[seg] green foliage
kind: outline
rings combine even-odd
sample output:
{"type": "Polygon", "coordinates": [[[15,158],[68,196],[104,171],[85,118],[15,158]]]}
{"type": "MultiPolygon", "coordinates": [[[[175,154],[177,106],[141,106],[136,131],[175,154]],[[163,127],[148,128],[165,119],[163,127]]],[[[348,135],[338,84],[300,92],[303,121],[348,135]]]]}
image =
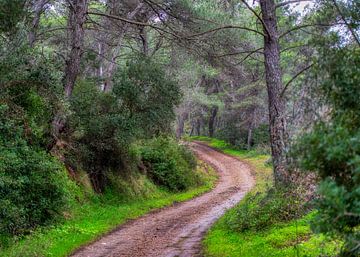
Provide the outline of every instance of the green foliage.
{"type": "Polygon", "coordinates": [[[70,185],[63,167],[53,158],[43,151],[37,150],[26,142],[24,138],[24,130],[22,126],[11,120],[7,119],[6,113],[7,105],[0,105],[0,234],[22,234],[39,225],[45,224],[59,214],[64,208],[70,193],[69,189],[70,185]]]}
{"type": "Polygon", "coordinates": [[[170,125],[175,117],[174,108],[179,103],[181,96],[179,86],[173,81],[167,77],[162,66],[142,56],[128,63],[117,76],[114,80],[114,95],[121,101],[123,110],[125,109],[129,119],[135,121],[137,125],[136,129],[140,129],[141,134],[147,136],[152,136],[164,132],[169,132],[171,128],[170,125]]]}
{"type": "MultiPolygon", "coordinates": [[[[328,241],[322,236],[312,235],[309,223],[314,218],[314,213],[311,213],[302,218],[289,221],[279,221],[279,219],[270,213],[273,208],[276,213],[287,208],[292,211],[281,211],[282,217],[286,219],[291,217],[295,210],[299,205],[286,207],[284,191],[277,191],[271,190],[271,193],[267,195],[267,191],[272,187],[273,176],[272,167],[266,164],[270,155],[262,155],[253,151],[236,150],[222,140],[204,137],[193,137],[190,139],[200,140],[228,154],[239,158],[251,166],[256,182],[255,186],[236,207],[229,210],[215,224],[206,235],[203,242],[204,248],[204,256],[209,257],[238,256],[252,257],[256,256],[269,257],[267,256],[281,257],[285,256],[298,257],[332,256],[338,253],[340,242],[328,241]],[[243,217],[252,225],[251,229],[239,216],[239,212],[250,215],[243,217]],[[260,214],[265,215],[269,222],[274,222],[271,226],[266,224],[260,214]],[[265,228],[259,226],[265,223],[265,228]],[[255,221],[251,220],[254,216],[255,221]]],[[[290,202],[295,202],[297,198],[291,197],[290,202]]]]}
{"type": "Polygon", "coordinates": [[[230,228],[237,231],[241,232],[249,230],[258,231],[269,227],[280,222],[287,222],[293,219],[298,218],[304,215],[308,209],[303,206],[300,202],[300,199],[296,193],[296,191],[291,191],[288,189],[273,189],[273,188],[263,193],[249,194],[236,209],[235,214],[227,221],[230,228]]]}
{"type": "Polygon", "coordinates": [[[54,114],[61,104],[59,96],[62,89],[61,84],[61,74],[58,70],[57,63],[53,58],[44,54],[28,48],[25,46],[20,46],[12,51],[6,51],[0,58],[0,87],[1,85],[0,98],[2,103],[6,103],[9,107],[6,114],[9,119],[14,119],[22,122],[25,127],[27,139],[34,146],[45,147],[52,142],[51,133],[51,124],[54,114]]]}
{"type": "Polygon", "coordinates": [[[94,83],[87,81],[79,82],[75,89],[71,101],[71,109],[72,113],[69,119],[69,126],[68,135],[73,145],[67,157],[71,165],[87,171],[96,191],[103,192],[108,182],[107,175],[114,171],[118,172],[122,170],[122,174],[134,169],[133,165],[136,162],[129,153],[129,147],[131,143],[138,139],[151,137],[162,132],[169,132],[171,122],[174,117],[174,105],[178,103],[181,94],[176,84],[166,78],[162,68],[146,59],[132,61],[115,77],[113,93],[101,92],[94,83]]]}
{"type": "Polygon", "coordinates": [[[155,185],[143,175],[132,178],[132,182],[122,180],[122,186],[127,188],[123,191],[132,191],[133,197],[129,197],[128,192],[113,194],[107,193],[103,195],[95,195],[88,201],[84,203],[77,203],[72,207],[70,216],[63,222],[37,230],[32,234],[18,241],[14,242],[7,248],[0,248],[0,257],[9,257],[56,256],[68,256],[78,248],[91,242],[129,220],[134,219],[155,209],[171,205],[176,202],[186,201],[203,193],[210,190],[214,186],[216,179],[215,173],[210,167],[201,169],[200,164],[197,172],[203,179],[203,185],[184,192],[172,193],[163,190],[155,185]],[[143,192],[147,192],[144,196],[143,192]]]}
{"type": "MultiPolygon", "coordinates": [[[[236,148],[239,149],[247,149],[247,144],[248,130],[243,128],[239,129],[237,125],[240,122],[237,120],[229,120],[221,131],[216,131],[216,136],[228,142],[236,148]]],[[[265,146],[269,144],[269,126],[266,124],[262,124],[252,130],[252,134],[251,147],[265,146]]]]}
{"type": "Polygon", "coordinates": [[[56,67],[57,62],[50,57],[22,45],[12,48],[3,44],[2,48],[6,49],[0,57],[0,83],[1,87],[0,96],[1,107],[0,116],[0,234],[10,234],[17,235],[27,233],[37,226],[49,223],[49,221],[58,216],[72,197],[73,186],[67,177],[64,168],[55,159],[45,152],[46,147],[51,143],[52,139],[50,135],[53,114],[60,103],[57,93],[61,90],[60,75],[56,67]]]}
{"type": "Polygon", "coordinates": [[[155,183],[164,187],[171,191],[181,191],[187,189],[192,186],[199,184],[200,180],[196,173],[193,172],[196,165],[195,159],[191,152],[184,147],[180,145],[173,139],[160,137],[161,138],[156,138],[149,141],[139,148],[141,158],[147,169],[147,172],[149,176],[155,183]]]}
{"type": "Polygon", "coordinates": [[[309,224],[314,215],[312,213],[302,218],[288,222],[275,224],[260,231],[246,231],[240,233],[229,229],[225,222],[232,217],[233,212],[229,210],[210,230],[203,241],[204,247],[204,256],[209,257],[237,256],[248,257],[307,257],[330,256],[335,256],[339,249],[339,242],[333,241],[327,241],[324,236],[312,234],[309,224]]]}
{"type": "Polygon", "coordinates": [[[21,19],[25,14],[24,5],[25,7],[25,1],[23,0],[0,0],[0,33],[3,32],[14,32],[18,23],[22,20],[21,19]]]}
{"type": "Polygon", "coordinates": [[[360,49],[342,48],[338,49],[334,48],[325,54],[319,64],[319,72],[326,74],[320,92],[326,96],[326,102],[330,110],[327,122],[318,122],[313,131],[303,137],[297,151],[301,159],[300,164],[304,169],[317,172],[322,180],[319,189],[320,198],[316,201],[319,212],[314,222],[315,231],[322,232],[335,237],[337,236],[345,239],[343,256],[358,256],[360,252],[360,233],[359,229],[360,221],[360,133],[360,76],[360,49]]]}

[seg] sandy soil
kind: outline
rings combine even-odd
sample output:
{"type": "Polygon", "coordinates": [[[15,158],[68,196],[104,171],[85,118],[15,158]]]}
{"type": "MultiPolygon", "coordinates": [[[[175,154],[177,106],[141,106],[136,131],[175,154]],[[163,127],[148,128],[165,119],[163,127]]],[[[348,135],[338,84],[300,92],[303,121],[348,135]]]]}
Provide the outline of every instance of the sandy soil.
{"type": "Polygon", "coordinates": [[[191,147],[195,153],[199,158],[213,166],[218,172],[220,176],[219,181],[213,190],[189,201],[177,204],[146,215],[138,219],[130,221],[120,227],[116,230],[97,241],[87,246],[80,249],[71,256],[80,257],[102,257],[106,256],[139,257],[145,256],[150,257],[174,257],[201,256],[201,240],[205,233],[216,220],[223,215],[226,209],[230,208],[242,199],[248,190],[254,185],[254,181],[251,175],[249,166],[239,160],[216,151],[200,143],[192,143],[191,147]]]}

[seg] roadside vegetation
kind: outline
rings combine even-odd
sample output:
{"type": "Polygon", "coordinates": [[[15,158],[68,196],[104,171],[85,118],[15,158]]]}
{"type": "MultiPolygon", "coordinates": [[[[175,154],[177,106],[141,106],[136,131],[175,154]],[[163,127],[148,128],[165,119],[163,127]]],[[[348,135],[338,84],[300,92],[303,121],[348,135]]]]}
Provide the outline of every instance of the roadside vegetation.
{"type": "Polygon", "coordinates": [[[110,190],[101,195],[90,192],[84,192],[84,189],[73,187],[78,192],[73,192],[77,195],[77,200],[72,202],[68,209],[63,214],[63,218],[50,225],[35,229],[30,235],[12,238],[2,236],[2,242],[3,246],[0,252],[0,256],[4,257],[33,256],[67,256],[82,245],[89,243],[95,240],[129,220],[143,215],[153,210],[171,205],[175,203],[185,201],[212,189],[215,184],[217,178],[217,174],[211,167],[204,163],[199,161],[194,171],[192,171],[194,177],[196,177],[197,183],[188,186],[186,191],[171,191],[167,190],[166,186],[160,186],[143,174],[134,175],[130,178],[121,180],[118,178],[117,183],[121,184],[121,192],[115,192],[110,190]]]}
{"type": "Polygon", "coordinates": [[[203,243],[205,256],[213,257],[234,256],[279,256],[336,256],[341,247],[341,243],[327,240],[323,235],[315,235],[311,230],[310,225],[315,215],[315,211],[309,208],[302,210],[298,208],[303,207],[296,198],[284,191],[276,190],[273,184],[273,176],[271,164],[269,164],[270,154],[262,154],[255,151],[239,150],[222,140],[201,136],[195,136],[187,139],[203,142],[216,149],[232,156],[237,157],[251,166],[256,182],[255,186],[238,205],[230,210],[221,218],[215,224],[206,235],[203,243]]]}

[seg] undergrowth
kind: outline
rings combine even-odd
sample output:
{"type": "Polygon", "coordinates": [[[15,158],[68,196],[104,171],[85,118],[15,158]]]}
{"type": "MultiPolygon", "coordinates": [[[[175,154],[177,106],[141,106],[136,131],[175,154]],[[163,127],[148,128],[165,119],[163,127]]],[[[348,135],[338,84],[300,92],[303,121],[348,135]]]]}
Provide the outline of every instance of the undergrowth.
{"type": "Polygon", "coordinates": [[[13,238],[7,242],[8,246],[4,248],[0,248],[0,257],[55,256],[67,256],[76,249],[81,246],[95,240],[130,219],[133,219],[145,214],[152,210],[170,205],[176,202],[184,201],[194,197],[212,189],[217,178],[215,171],[210,167],[203,163],[199,163],[195,172],[201,181],[201,185],[187,189],[187,191],[172,193],[165,189],[157,186],[144,175],[139,174],[130,180],[124,180],[121,182],[123,187],[129,188],[121,194],[108,191],[101,195],[93,195],[85,202],[78,202],[74,204],[69,212],[64,214],[65,218],[64,222],[39,229],[30,235],[20,238],[13,238]]]}

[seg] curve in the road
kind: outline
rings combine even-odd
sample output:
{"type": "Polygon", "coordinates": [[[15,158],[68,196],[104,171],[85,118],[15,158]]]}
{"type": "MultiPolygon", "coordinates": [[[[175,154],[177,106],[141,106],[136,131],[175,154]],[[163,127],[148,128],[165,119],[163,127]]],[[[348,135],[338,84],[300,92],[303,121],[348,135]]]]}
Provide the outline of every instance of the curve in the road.
{"type": "Polygon", "coordinates": [[[246,193],[254,184],[254,180],[251,174],[249,166],[243,162],[233,157],[221,153],[207,146],[200,143],[192,143],[191,146],[198,158],[213,166],[219,174],[219,180],[216,186],[213,190],[194,199],[165,208],[157,212],[151,213],[121,226],[113,232],[103,237],[99,240],[75,252],[72,256],[77,257],[103,257],[107,256],[136,257],[174,257],[201,256],[201,240],[204,234],[217,219],[222,216],[227,209],[232,207],[243,198],[246,193]]]}

